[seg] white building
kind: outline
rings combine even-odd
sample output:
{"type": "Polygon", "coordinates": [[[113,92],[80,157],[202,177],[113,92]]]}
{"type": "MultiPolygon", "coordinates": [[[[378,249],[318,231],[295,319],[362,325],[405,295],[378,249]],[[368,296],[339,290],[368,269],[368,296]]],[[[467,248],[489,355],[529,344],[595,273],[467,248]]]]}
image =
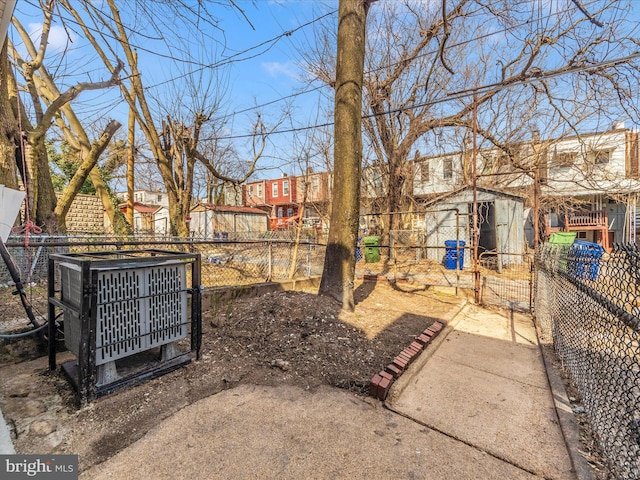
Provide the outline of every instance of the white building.
{"type": "MultiPolygon", "coordinates": [[[[616,242],[635,242],[638,219],[636,208],[640,188],[639,137],[637,129],[628,129],[619,121],[610,131],[568,136],[541,141],[535,133],[531,141],[509,145],[509,153],[497,148],[483,149],[476,152],[477,185],[529,193],[531,206],[534,181],[538,180],[540,187],[540,200],[546,220],[543,226],[546,234],[561,230],[576,231],[578,238],[600,243],[608,249],[616,242]]],[[[416,158],[414,168],[414,196],[426,198],[454,190],[472,182],[473,152],[467,151],[435,156],[416,158]]]]}

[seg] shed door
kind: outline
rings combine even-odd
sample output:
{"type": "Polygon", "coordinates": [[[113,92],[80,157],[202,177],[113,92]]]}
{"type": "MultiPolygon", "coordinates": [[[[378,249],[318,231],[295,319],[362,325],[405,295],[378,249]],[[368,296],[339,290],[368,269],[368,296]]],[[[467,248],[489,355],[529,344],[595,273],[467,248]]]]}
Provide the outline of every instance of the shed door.
{"type": "MultiPolygon", "coordinates": [[[[496,241],[497,252],[500,254],[503,253],[507,253],[512,251],[509,244],[510,225],[514,216],[511,210],[511,206],[509,201],[502,199],[495,199],[495,219],[496,241]]],[[[502,255],[498,255],[498,261],[501,267],[506,265],[509,263],[508,256],[502,255]]]]}

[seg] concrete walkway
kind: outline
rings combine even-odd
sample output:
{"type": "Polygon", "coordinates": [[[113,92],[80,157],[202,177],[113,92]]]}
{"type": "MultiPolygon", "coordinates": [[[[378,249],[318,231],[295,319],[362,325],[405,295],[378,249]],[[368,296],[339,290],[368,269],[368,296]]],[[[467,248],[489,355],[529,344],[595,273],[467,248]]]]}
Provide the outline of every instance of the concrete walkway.
{"type": "Polygon", "coordinates": [[[456,318],[448,335],[407,375],[402,376],[386,402],[391,409],[424,425],[482,451],[522,470],[545,478],[564,479],[576,478],[555,407],[535,329],[530,317],[518,313],[494,312],[468,304],[456,318]]]}
{"type": "MultiPolygon", "coordinates": [[[[453,312],[447,326],[392,387],[385,405],[376,400],[358,397],[343,390],[327,387],[310,392],[294,387],[269,387],[245,385],[208,397],[172,415],[142,438],[102,464],[81,473],[81,479],[287,479],[366,478],[389,479],[524,479],[531,478],[588,480],[592,474],[579,454],[575,424],[561,384],[553,370],[547,373],[530,316],[467,305],[453,312]],[[572,433],[566,422],[574,422],[572,433]]],[[[9,433],[0,411],[0,454],[14,453],[9,433]]]]}
{"type": "Polygon", "coordinates": [[[383,479],[521,479],[531,478],[576,479],[554,406],[554,402],[531,319],[523,315],[493,312],[467,305],[392,388],[386,407],[371,399],[363,400],[347,392],[327,387],[311,392],[292,387],[241,386],[204,399],[183,409],[137,442],[102,464],[82,473],[81,479],[206,479],[251,478],[280,479],[372,478],[383,479]]]}

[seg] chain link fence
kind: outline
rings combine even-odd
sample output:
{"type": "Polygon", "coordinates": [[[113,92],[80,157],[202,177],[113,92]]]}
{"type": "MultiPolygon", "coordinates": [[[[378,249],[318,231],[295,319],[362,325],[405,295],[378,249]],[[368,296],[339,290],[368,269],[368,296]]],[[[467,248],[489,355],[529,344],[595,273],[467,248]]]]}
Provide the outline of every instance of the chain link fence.
{"type": "MultiPolygon", "coordinates": [[[[461,228],[458,232],[456,227],[445,227],[438,230],[437,235],[424,229],[416,230],[398,230],[379,237],[376,246],[365,246],[366,237],[361,237],[357,254],[356,272],[357,276],[374,276],[431,286],[455,287],[461,289],[476,290],[476,279],[473,262],[473,251],[468,242],[462,239],[466,237],[461,228]]],[[[485,251],[478,256],[478,286],[481,304],[527,312],[532,309],[533,273],[533,255],[528,253],[520,254],[505,252],[485,251]]]]}
{"type": "MultiPolygon", "coordinates": [[[[19,269],[23,283],[45,285],[47,277],[48,260],[50,253],[86,252],[112,250],[134,250],[157,249],[201,254],[202,285],[206,287],[239,286],[264,282],[320,276],[323,270],[325,247],[304,236],[297,242],[295,232],[267,232],[262,234],[222,233],[216,239],[160,237],[156,236],[131,238],[114,236],[30,236],[27,243],[25,237],[11,236],[6,245],[19,269]]],[[[374,276],[426,286],[441,286],[472,290],[480,287],[483,304],[527,310],[530,305],[530,260],[524,255],[488,252],[481,255],[478,267],[479,279],[477,283],[474,273],[473,252],[467,241],[466,228],[443,227],[431,232],[427,229],[398,230],[379,236],[361,234],[356,252],[356,277],[374,276]],[[458,247],[446,246],[451,242],[458,247]]],[[[0,286],[10,284],[11,280],[5,265],[0,264],[0,286]]]]}
{"type": "Polygon", "coordinates": [[[533,309],[534,257],[531,253],[520,254],[497,252],[484,252],[479,255],[480,271],[480,299],[482,304],[496,306],[502,308],[524,312],[529,312],[533,309]]]}
{"type": "MultiPolygon", "coordinates": [[[[271,281],[283,281],[322,275],[325,252],[324,246],[308,242],[306,236],[296,243],[295,236],[285,232],[271,232],[266,235],[221,235],[219,240],[209,240],[151,236],[130,238],[113,236],[30,236],[27,243],[24,237],[11,236],[6,244],[8,251],[17,267],[29,304],[38,322],[44,325],[48,316],[48,277],[49,255],[56,254],[137,250],[156,250],[199,253],[201,257],[201,286],[206,287],[223,287],[248,285],[271,281]]],[[[0,334],[12,333],[29,329],[30,325],[8,269],[4,262],[0,261],[0,299],[5,306],[0,313],[0,334]]],[[[60,287],[59,263],[55,263],[54,276],[57,291],[60,287]]],[[[191,282],[189,270],[186,281],[191,282]]]]}
{"type": "MultiPolygon", "coordinates": [[[[229,234],[215,240],[207,240],[166,237],[137,237],[133,239],[111,236],[88,237],[50,236],[30,236],[27,245],[22,237],[11,237],[7,243],[7,248],[21,273],[22,283],[39,283],[46,282],[49,255],[53,253],[88,252],[94,251],[139,249],[156,249],[200,253],[202,262],[202,285],[208,287],[242,285],[270,281],[307,277],[321,274],[324,260],[324,247],[308,242],[306,238],[295,243],[295,236],[289,235],[285,238],[278,232],[270,232],[274,235],[266,235],[259,238],[229,234]]],[[[0,263],[0,284],[7,285],[12,281],[5,265],[0,263]]]]}
{"type": "Polygon", "coordinates": [[[535,303],[536,317],[544,338],[550,338],[564,367],[569,373],[583,400],[584,409],[590,424],[605,455],[612,474],[621,479],[640,479],[640,253],[636,245],[616,246],[611,253],[587,252],[574,247],[545,244],[538,251],[536,257],[536,282],[535,303]]]}

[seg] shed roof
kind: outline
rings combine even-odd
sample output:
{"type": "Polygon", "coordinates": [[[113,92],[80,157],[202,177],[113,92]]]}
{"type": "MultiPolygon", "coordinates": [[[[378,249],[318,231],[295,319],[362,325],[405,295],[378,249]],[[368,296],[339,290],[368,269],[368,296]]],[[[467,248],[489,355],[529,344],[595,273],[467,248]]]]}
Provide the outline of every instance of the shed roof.
{"type": "Polygon", "coordinates": [[[241,206],[221,205],[217,205],[209,203],[199,203],[190,210],[194,212],[209,210],[221,213],[242,213],[267,216],[269,215],[263,210],[257,208],[241,206]]]}
{"type": "MultiPolygon", "coordinates": [[[[154,214],[165,207],[154,205],[148,205],[137,202],[134,202],[133,206],[133,210],[140,213],[150,213],[154,214]]],[[[127,208],[127,203],[119,203],[119,207],[121,211],[126,212],[127,208]]]]}

